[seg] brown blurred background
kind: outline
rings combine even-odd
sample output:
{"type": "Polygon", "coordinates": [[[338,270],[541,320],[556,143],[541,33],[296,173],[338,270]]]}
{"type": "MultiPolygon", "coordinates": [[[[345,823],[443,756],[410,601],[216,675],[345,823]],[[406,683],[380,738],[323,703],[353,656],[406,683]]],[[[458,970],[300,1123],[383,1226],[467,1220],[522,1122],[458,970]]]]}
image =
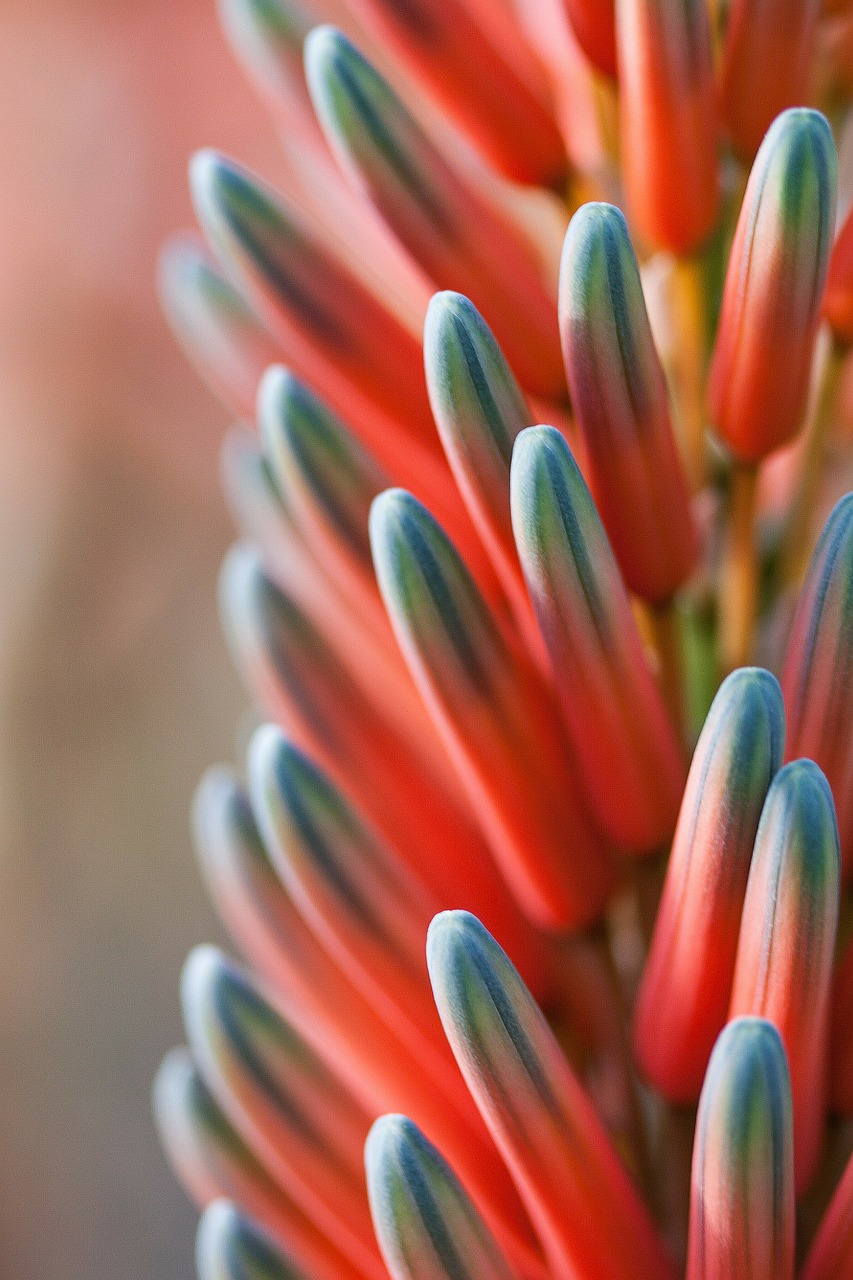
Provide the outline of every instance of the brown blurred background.
{"type": "Polygon", "coordinates": [[[6,0],[0,10],[0,620],[0,1274],[22,1280],[62,1275],[67,1280],[149,1280],[192,1276],[193,1213],[162,1162],[149,1115],[149,1083],[162,1052],[180,1038],[177,981],[187,946],[217,934],[191,854],[187,812],[197,776],[208,763],[230,755],[241,697],[223,649],[215,609],[215,576],[230,531],[217,486],[217,451],[225,417],[188,371],[159,316],[153,285],[157,245],[170,230],[191,223],[185,180],[186,158],[195,146],[214,143],[275,175],[273,130],[234,66],[218,28],[213,0],[6,0]]]}

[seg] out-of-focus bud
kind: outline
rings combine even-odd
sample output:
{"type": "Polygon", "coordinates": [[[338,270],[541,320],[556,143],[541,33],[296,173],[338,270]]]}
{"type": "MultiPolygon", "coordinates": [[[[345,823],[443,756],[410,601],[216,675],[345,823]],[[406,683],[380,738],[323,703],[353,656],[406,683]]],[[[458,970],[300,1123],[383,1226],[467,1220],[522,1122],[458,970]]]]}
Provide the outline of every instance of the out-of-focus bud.
{"type": "Polygon", "coordinates": [[[622,170],[632,223],[644,243],[680,254],[690,253],[708,236],[716,221],[719,199],[715,90],[713,78],[710,24],[707,5],[689,0],[616,0],[622,170]]]}
{"type": "Polygon", "coordinates": [[[366,1276],[382,1280],[382,1269],[363,1195],[360,1153],[370,1125],[370,1116],[305,1040],[278,1015],[251,979],[211,946],[192,951],[183,971],[182,990],[185,1027],[203,1077],[236,1130],[305,1214],[366,1276]]]}
{"type": "MultiPolygon", "coordinates": [[[[532,58],[522,68],[518,54],[510,58],[465,0],[407,0],[404,4],[375,0],[351,0],[353,10],[371,32],[398,57],[418,85],[434,96],[496,168],[514,181],[550,185],[560,182],[566,172],[566,153],[553,111],[532,58]]],[[[490,9],[499,10],[501,6],[492,2],[490,9]]],[[[493,25],[500,15],[492,15],[493,25]]]]}
{"type": "Polygon", "coordinates": [[[839,910],[839,850],[834,808],[829,785],[818,767],[811,760],[797,760],[780,770],[770,787],[759,825],[743,912],[729,1016],[752,1015],[770,1019],[780,1032],[788,1056],[794,1112],[796,1186],[798,1194],[807,1186],[815,1171],[822,1144],[827,1087],[827,1058],[831,980],[839,910]]]}
{"type": "Polygon", "coordinates": [[[212,1202],[202,1215],[197,1233],[195,1260],[199,1280],[309,1280],[307,1273],[294,1261],[291,1255],[280,1250],[271,1237],[227,1199],[219,1199],[212,1202]]]}
{"type": "Polygon", "coordinates": [[[727,14],[721,73],[721,98],[724,121],[734,148],[745,161],[751,162],[773,120],[785,109],[797,106],[807,99],[808,79],[821,4],[820,0],[734,0],[727,14]]]}
{"type": "Polygon", "coordinates": [[[789,440],[799,428],[805,404],[823,289],[832,241],[837,179],[837,158],[830,128],[821,113],[807,109],[792,109],[777,117],[763,141],[750,174],[730,256],[709,383],[710,418],[719,435],[740,463],[753,464],[789,440]]]}
{"type": "Polygon", "coordinates": [[[176,1049],[165,1058],[154,1082],[153,1096],[155,1117],[163,1146],[178,1177],[201,1209],[224,1196],[241,1204],[310,1275],[322,1275],[330,1280],[365,1280],[358,1268],[341,1254],[268,1173],[229,1123],[186,1051],[176,1049]]]}
{"type": "Polygon", "coordinates": [[[616,25],[615,0],[562,0],[575,36],[583,52],[595,68],[606,76],[615,79],[617,72],[616,25]]]}
{"type": "Polygon", "coordinates": [[[538,425],[521,433],[516,442],[511,471],[513,524],[522,567],[550,658],[555,687],[572,743],[583,788],[599,825],[615,843],[635,854],[654,850],[674,830],[686,771],[682,751],[645,657],[625,587],[591,496],[563,437],[553,428],[538,425]]]}
{"type": "Polygon", "coordinates": [[[199,373],[233,413],[249,422],[253,417],[257,389],[264,370],[280,358],[281,349],[219,269],[210,253],[201,243],[190,237],[179,237],[168,243],[161,255],[159,267],[159,291],[162,304],[173,332],[199,373]]]}
{"type": "Polygon", "coordinates": [[[518,1187],[543,1244],[553,1276],[607,1276],[626,1280],[671,1279],[675,1272],[641,1200],[625,1172],[592,1105],[565,1058],[545,1018],[504,952],[478,921],[466,912],[454,911],[438,915],[430,927],[427,946],[428,967],[440,1016],[463,1076],[518,1187]]]}
{"type": "Polygon", "coordinates": [[[822,313],[828,323],[837,342],[846,345],[853,343],[853,209],[851,209],[838,232],[832,249],[823,298],[822,313]]]}
{"type": "Polygon", "coordinates": [[[697,1098],[715,1041],[726,1020],[735,966],[742,912],[756,832],[769,786],[782,761],[784,745],[784,712],[779,684],[769,672],[759,669],[741,669],[730,675],[718,691],[696,748],[681,808],[651,946],[634,1012],[634,1052],[644,1073],[665,1096],[681,1103],[697,1098]]]}
{"type": "Polygon", "coordinates": [[[591,202],[576,212],[567,232],[561,264],[559,313],[563,350],[574,412],[584,438],[590,484],[598,509],[629,589],[654,604],[668,601],[687,577],[695,560],[697,541],[683,470],[672,433],[667,388],[649,324],[637,265],[622,212],[610,205],[591,202]]]}
{"type": "Polygon", "coordinates": [[[851,1157],[827,1209],[808,1255],[801,1274],[801,1280],[847,1280],[853,1272],[853,1157],[851,1157]]]}
{"type": "Polygon", "coordinates": [[[782,680],[788,726],[787,758],[804,756],[816,761],[825,774],[833,791],[840,834],[844,877],[848,880],[853,866],[853,688],[853,494],[841,499],[830,515],[814,553],[797,608],[788,647],[782,680]]]}
{"type": "Polygon", "coordinates": [[[343,169],[438,287],[454,289],[470,296],[489,321],[522,383],[535,393],[556,398],[564,397],[565,381],[551,291],[546,287],[538,254],[526,231],[486,199],[458,165],[439,149],[391,86],[340,31],[326,25],[313,31],[306,44],[307,75],[318,118],[343,169]]]}
{"type": "Polygon", "coordinates": [[[731,1022],[720,1035],[711,1058],[700,1101],[693,1155],[687,1280],[793,1280],[795,1211],[793,1134],[791,1092],[784,1046],[774,1025],[763,1019],[746,1017],[731,1022]]]}
{"type": "Polygon", "coordinates": [[[832,1111],[847,1117],[853,1116],[853,936],[848,941],[834,973],[831,1011],[829,1104],[832,1111]]]}

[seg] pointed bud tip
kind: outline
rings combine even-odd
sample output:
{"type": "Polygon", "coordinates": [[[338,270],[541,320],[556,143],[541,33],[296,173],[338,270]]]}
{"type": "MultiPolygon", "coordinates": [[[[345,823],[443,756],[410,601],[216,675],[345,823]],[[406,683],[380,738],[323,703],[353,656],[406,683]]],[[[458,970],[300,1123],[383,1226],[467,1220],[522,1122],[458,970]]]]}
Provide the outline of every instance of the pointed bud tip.
{"type": "Polygon", "coordinates": [[[339,76],[353,58],[360,60],[360,56],[354,45],[340,30],[330,23],[323,23],[313,28],[306,38],[304,46],[304,55],[306,74],[312,89],[319,88],[331,77],[339,76]]]}
{"type": "Polygon", "coordinates": [[[492,941],[491,936],[476,916],[465,910],[453,909],[438,913],[431,922],[428,930],[426,948],[428,969],[433,982],[440,979],[441,975],[455,967],[473,951],[492,941]]]}
{"type": "Polygon", "coordinates": [[[299,758],[299,753],[277,725],[268,722],[256,729],[250,741],[247,753],[247,770],[250,792],[256,805],[270,784],[274,784],[281,771],[289,767],[290,762],[299,758]]]}

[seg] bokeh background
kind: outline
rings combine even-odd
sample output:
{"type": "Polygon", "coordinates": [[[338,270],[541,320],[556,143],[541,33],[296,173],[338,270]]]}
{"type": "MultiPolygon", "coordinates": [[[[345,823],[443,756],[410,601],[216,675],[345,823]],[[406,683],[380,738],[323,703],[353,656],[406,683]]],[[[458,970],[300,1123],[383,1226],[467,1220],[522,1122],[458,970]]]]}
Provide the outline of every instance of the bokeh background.
{"type": "Polygon", "coordinates": [[[157,308],[154,284],[157,247],[168,231],[192,224],[185,179],[187,155],[198,145],[217,144],[275,178],[277,149],[271,127],[233,62],[217,24],[214,0],[5,0],[0,6],[0,621],[0,1275],[26,1280],[62,1275],[66,1280],[169,1280],[192,1275],[193,1212],[164,1165],[150,1121],[149,1083],[162,1052],[179,1039],[177,974],[189,944],[218,935],[195,866],[186,816],[196,781],[205,765],[233,753],[233,728],[243,702],[219,636],[214,581],[230,529],[218,488],[217,455],[225,418],[177,353],[157,308]]]}

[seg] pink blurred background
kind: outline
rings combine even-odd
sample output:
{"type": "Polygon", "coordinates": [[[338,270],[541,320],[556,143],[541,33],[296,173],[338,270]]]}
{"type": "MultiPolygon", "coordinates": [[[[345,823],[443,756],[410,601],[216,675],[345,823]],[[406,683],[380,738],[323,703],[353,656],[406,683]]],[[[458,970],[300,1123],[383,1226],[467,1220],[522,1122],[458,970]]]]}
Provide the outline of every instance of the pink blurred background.
{"type": "Polygon", "coordinates": [[[275,176],[274,133],[226,50],[210,0],[46,0],[36,7],[9,0],[0,9],[0,434],[0,1233],[0,1274],[21,1280],[61,1274],[68,1280],[191,1277],[194,1215],[163,1163],[150,1122],[149,1083],[161,1053],[180,1038],[177,982],[188,945],[218,935],[195,868],[186,816],[197,777],[207,764],[232,753],[233,727],[243,701],[219,638],[214,579],[230,530],[218,489],[217,452],[225,418],[185,365],[160,317],[153,288],[157,248],[166,233],[191,222],[185,177],[187,155],[198,145],[216,144],[275,176]]]}

